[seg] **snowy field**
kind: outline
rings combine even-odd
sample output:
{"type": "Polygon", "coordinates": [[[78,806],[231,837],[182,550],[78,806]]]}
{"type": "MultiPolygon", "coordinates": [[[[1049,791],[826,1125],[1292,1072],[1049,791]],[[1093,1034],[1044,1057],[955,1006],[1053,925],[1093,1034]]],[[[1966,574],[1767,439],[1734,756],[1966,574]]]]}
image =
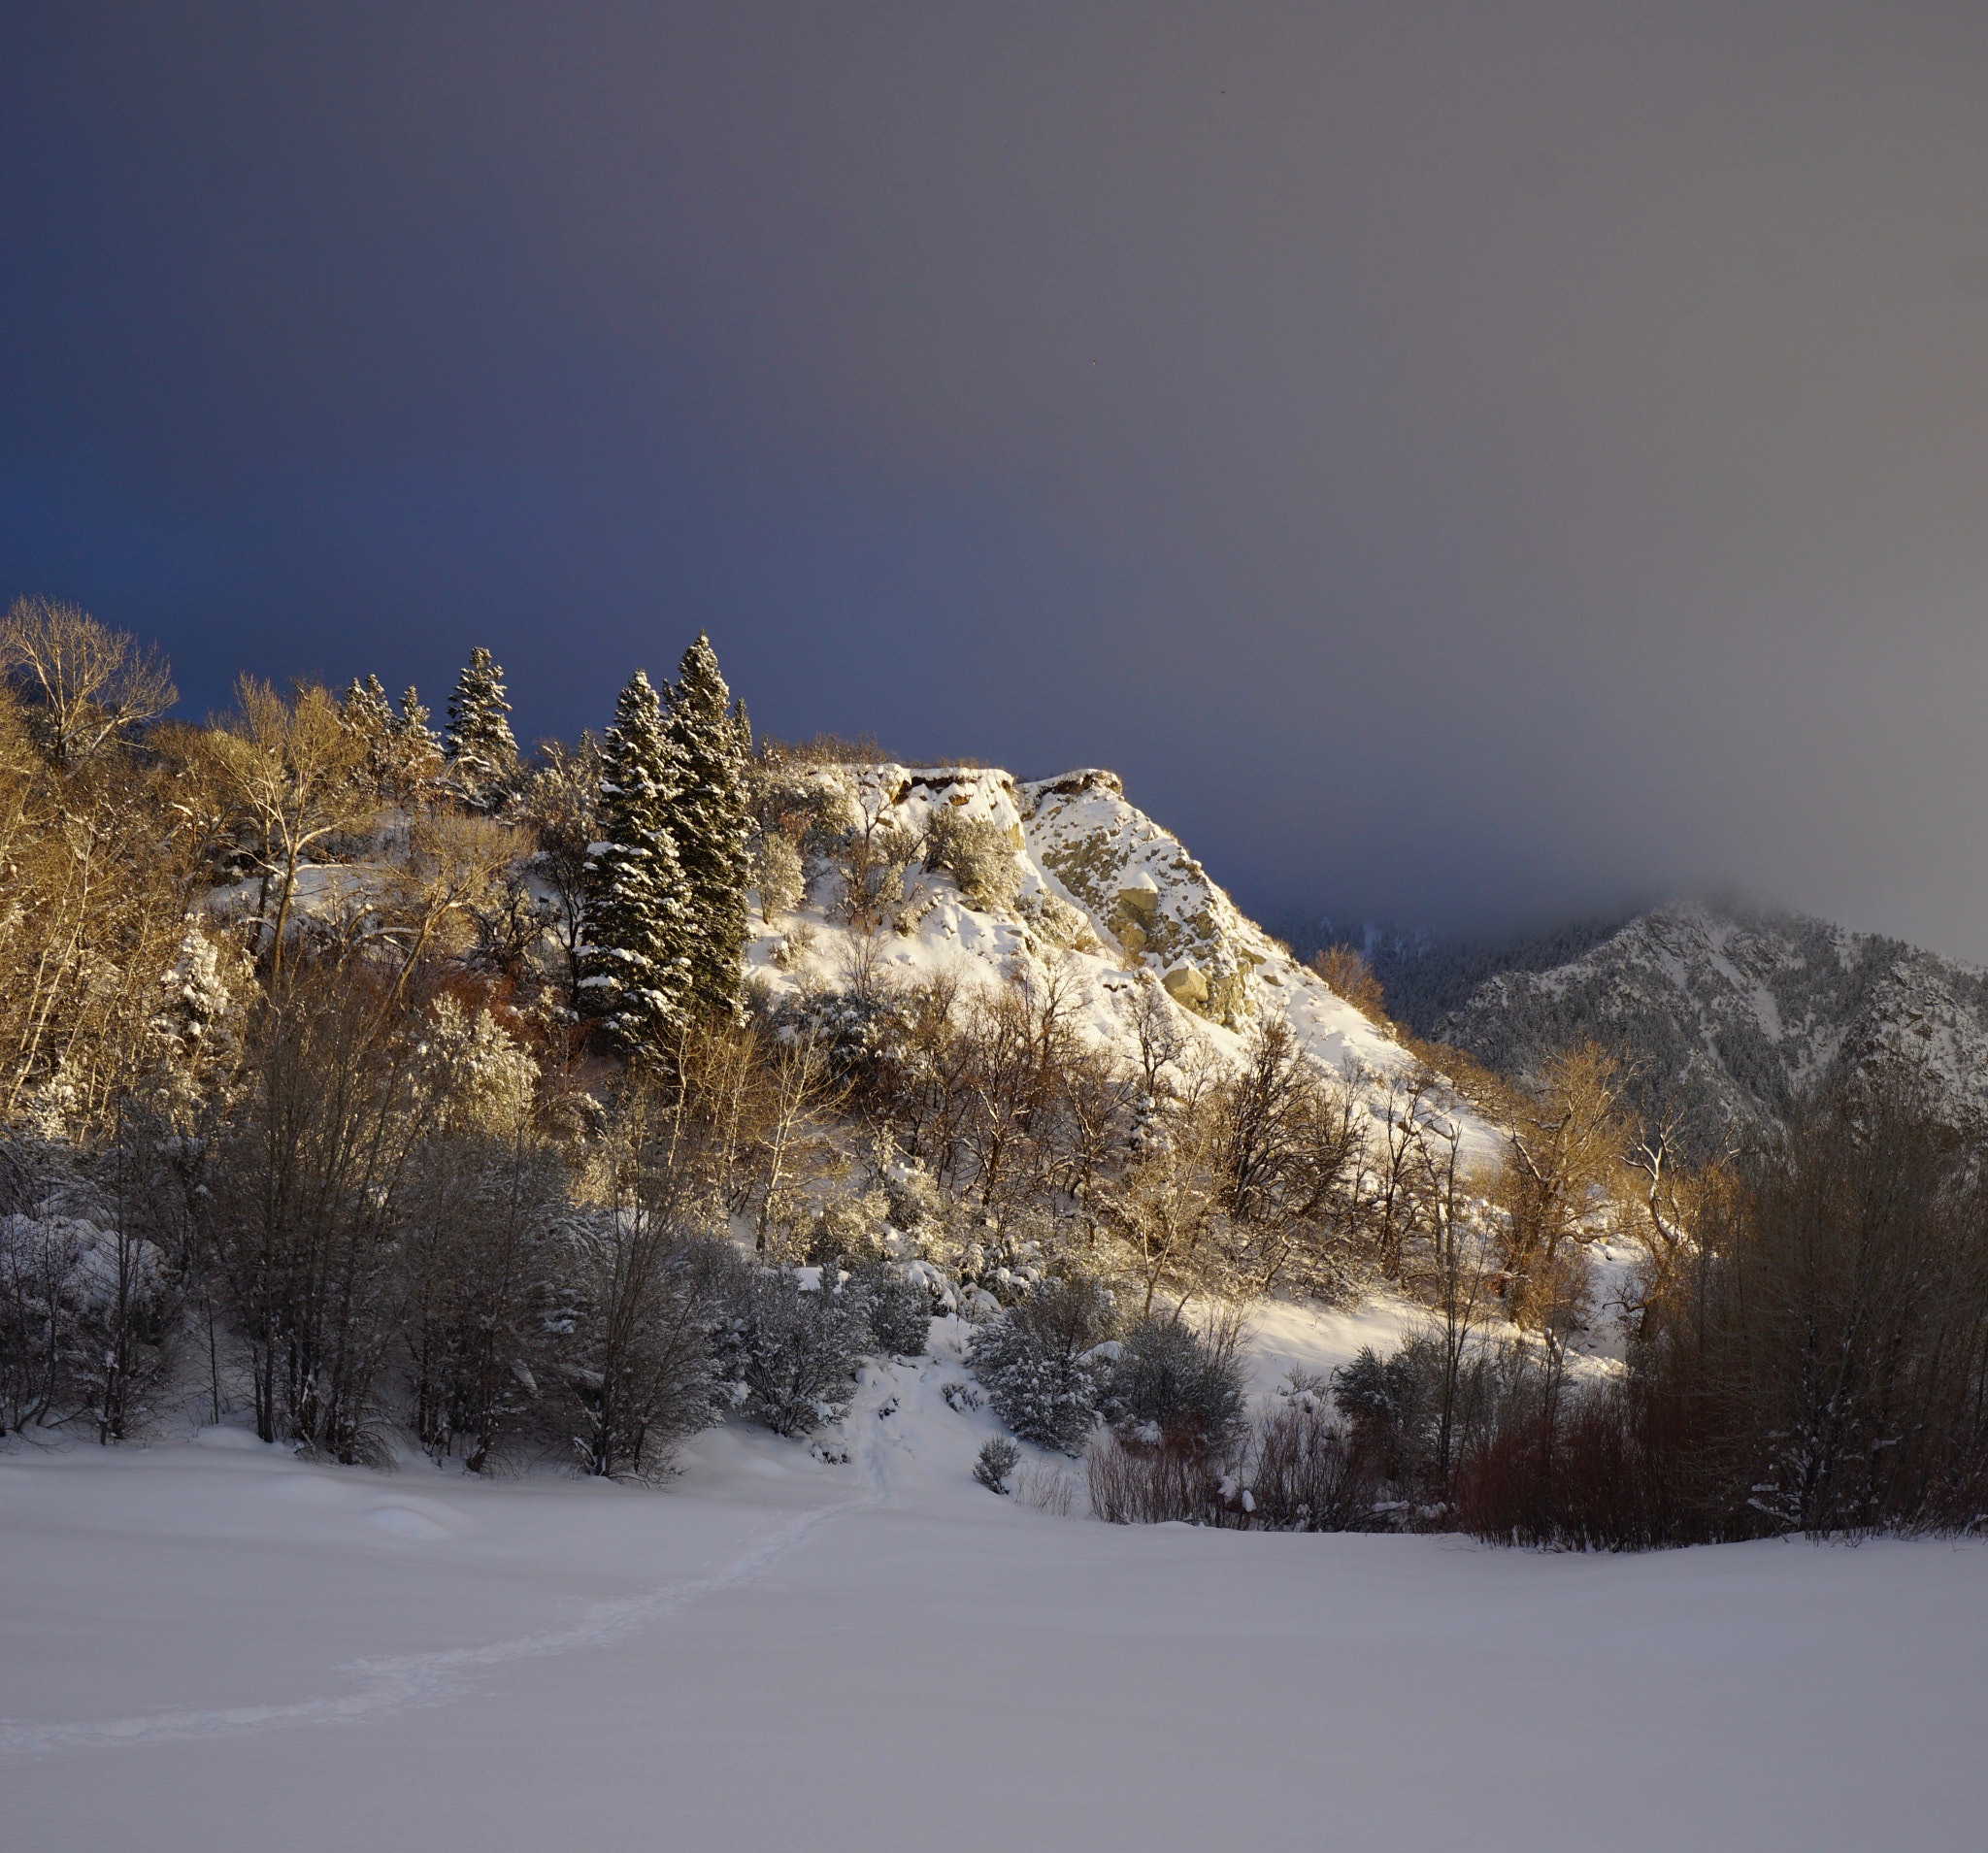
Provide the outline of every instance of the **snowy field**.
{"type": "Polygon", "coordinates": [[[1415,1848],[1977,1847],[1988,1811],[1988,1554],[1973,1544],[1754,1545],[1614,1559],[1494,1551],[1450,1539],[1244,1535],[1061,1519],[974,1486],[966,1471],[989,1419],[947,1407],[940,1387],[965,1373],[949,1355],[868,1370],[841,1465],[746,1428],[708,1434],[665,1491],[538,1477],[485,1484],[414,1461],[389,1473],[307,1466],[228,1429],[148,1449],[0,1457],[0,1845],[39,1849],[480,1849],[1323,1846],[1415,1848]]]}

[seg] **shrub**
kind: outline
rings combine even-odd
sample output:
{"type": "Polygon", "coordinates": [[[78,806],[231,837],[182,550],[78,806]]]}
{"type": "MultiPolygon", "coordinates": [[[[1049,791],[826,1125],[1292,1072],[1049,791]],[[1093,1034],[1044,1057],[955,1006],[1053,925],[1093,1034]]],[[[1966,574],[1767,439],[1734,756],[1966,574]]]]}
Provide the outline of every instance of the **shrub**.
{"type": "Polygon", "coordinates": [[[1095,1281],[1077,1279],[1067,1282],[1048,1281],[1029,1298],[976,1333],[968,1359],[1003,1420],[1022,1439],[1075,1455],[1095,1422],[1111,1365],[1097,1349],[1110,1335],[1110,1304],[1108,1292],[1095,1281]]]}
{"type": "Polygon", "coordinates": [[[1024,1468],[1018,1480],[1017,1491],[1023,1502],[1035,1509],[1052,1516],[1069,1517],[1073,1507],[1076,1486],[1073,1476],[1065,1470],[1037,1463],[1024,1468]]]}
{"type": "Polygon", "coordinates": [[[851,1288],[863,1297],[872,1343],[878,1351],[903,1356],[918,1356],[927,1349],[932,1312],[931,1295],[924,1282],[894,1264],[878,1261],[859,1269],[851,1288]]]}
{"type": "Polygon", "coordinates": [[[793,1274],[770,1270],[749,1270],[743,1273],[737,1322],[740,1374],[746,1409],[779,1435],[795,1436],[841,1415],[866,1331],[863,1303],[858,1295],[829,1283],[838,1269],[825,1268],[820,1290],[805,1291],[793,1274]]]}
{"type": "Polygon", "coordinates": [[[1182,1445],[1223,1456],[1232,1448],[1246,1427],[1246,1403],[1240,1350],[1241,1328],[1237,1322],[1212,1322],[1201,1332],[1176,1320],[1154,1318],[1142,1321],[1126,1337],[1109,1382],[1108,1405],[1119,1425],[1145,1433],[1149,1439],[1164,1436],[1182,1445]]]}
{"type": "Polygon", "coordinates": [[[1256,1523],[1266,1529],[1303,1532],[1354,1530],[1371,1517],[1376,1482],[1372,1463],[1348,1432],[1314,1408],[1296,1404],[1264,1414],[1254,1437],[1250,1488],[1256,1523]]]}
{"type": "Polygon", "coordinates": [[[935,810],[927,825],[920,854],[926,868],[949,873],[970,904],[982,910],[1002,911],[1011,908],[1019,889],[1020,876],[1013,844],[1004,830],[991,820],[967,818],[958,808],[943,804],[935,810]]]}
{"type": "Polygon", "coordinates": [[[1352,947],[1342,944],[1333,944],[1322,949],[1313,956],[1311,967],[1333,992],[1374,1022],[1386,1022],[1383,989],[1366,957],[1352,947]]]}
{"type": "Polygon", "coordinates": [[[1114,1525],[1181,1522],[1200,1524],[1230,1522],[1223,1495],[1233,1483],[1205,1451],[1184,1444],[1126,1442],[1108,1431],[1095,1435],[1085,1456],[1086,1481],[1093,1516],[1114,1525]]]}
{"type": "Polygon", "coordinates": [[[1350,1426],[1358,1451],[1373,1473],[1407,1496],[1445,1503],[1452,1499],[1459,1462],[1494,1435],[1522,1428],[1557,1398],[1561,1377],[1555,1352],[1526,1343],[1476,1344],[1457,1354],[1449,1351],[1439,1331],[1412,1335],[1385,1360],[1366,1346],[1351,1363],[1332,1373],[1332,1401],[1350,1426]]]}
{"type": "Polygon", "coordinates": [[[887,1203],[881,1191],[874,1189],[862,1193],[838,1196],[827,1204],[809,1230],[806,1252],[809,1263],[826,1266],[841,1263],[856,1265],[873,1261],[878,1253],[887,1203]]]}
{"type": "Polygon", "coordinates": [[[1392,1480],[1413,1475],[1421,1468],[1436,1360],[1431,1345],[1413,1337],[1383,1361],[1371,1346],[1363,1347],[1352,1362],[1332,1373],[1333,1400],[1341,1415],[1350,1421],[1376,1468],[1392,1480]]]}
{"type": "Polygon", "coordinates": [[[1012,1440],[1002,1435],[985,1441],[973,1468],[973,1476],[979,1483],[998,1494],[1005,1495],[1009,1492],[1004,1480],[1021,1461],[1021,1451],[1012,1440]]]}

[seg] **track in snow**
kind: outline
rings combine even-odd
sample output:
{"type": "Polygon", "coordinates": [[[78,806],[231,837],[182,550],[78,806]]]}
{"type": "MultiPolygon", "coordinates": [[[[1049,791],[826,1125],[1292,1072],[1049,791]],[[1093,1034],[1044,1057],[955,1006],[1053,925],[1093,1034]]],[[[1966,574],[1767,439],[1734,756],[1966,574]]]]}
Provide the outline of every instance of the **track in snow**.
{"type": "Polygon", "coordinates": [[[667,1584],[638,1596],[593,1605],[572,1626],[480,1645],[355,1662],[346,1669],[358,1683],[352,1692],[279,1704],[192,1710],[165,1710],[107,1721],[36,1724],[0,1721],[0,1757],[248,1735],[288,1726],[352,1722],[401,1707],[447,1704],[469,1695],[478,1670],[580,1651],[624,1639],[713,1594],[750,1582],[821,1525],[851,1510],[882,1503],[873,1462],[867,1461],[872,1484],[870,1494],[807,1512],[759,1536],[733,1563],[705,1577],[667,1584]]]}

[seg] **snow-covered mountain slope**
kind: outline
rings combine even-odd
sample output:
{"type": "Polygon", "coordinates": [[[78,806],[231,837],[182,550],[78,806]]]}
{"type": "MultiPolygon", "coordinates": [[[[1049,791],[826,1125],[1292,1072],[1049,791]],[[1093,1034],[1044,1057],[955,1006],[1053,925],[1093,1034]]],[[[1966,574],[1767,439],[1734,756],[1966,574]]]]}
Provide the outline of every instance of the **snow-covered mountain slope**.
{"type": "Polygon", "coordinates": [[[1791,1095],[1836,1073],[1895,1071],[1921,1075],[1954,1118],[1988,1125],[1988,974],[1894,941],[1790,913],[1754,911],[1698,902],[1677,902],[1640,916],[1579,958],[1546,972],[1509,972],[1486,980],[1443,1026],[1444,1037],[1507,1075],[1524,1075],[1556,1048],[1588,1037],[1626,1053],[1641,1071],[1637,1087],[1650,1105],[1670,1091],[1689,1107],[1702,1142],[1717,1140],[1723,1127],[1773,1115],[1791,1095]]]}
{"type": "MultiPolygon", "coordinates": [[[[813,776],[840,783],[867,817],[881,817],[911,840],[920,839],[937,807],[999,827],[1012,846],[1018,889],[1012,908],[985,910],[971,906],[951,877],[909,864],[902,895],[874,933],[863,934],[840,919],[838,877],[818,872],[798,913],[767,923],[754,916],[747,972],[774,991],[845,984],[861,957],[907,977],[952,968],[987,983],[1059,967],[1074,989],[1076,1016],[1094,1040],[1137,1060],[1134,1012],[1142,988],[1157,981],[1184,1032],[1224,1055],[1239,1054],[1254,1024],[1270,1013],[1285,1018],[1311,1058],[1333,1073],[1350,1067],[1371,1078],[1401,1071],[1411,1059],[1385,1031],[1336,995],[1282,943],[1245,917],[1180,841],[1129,802],[1115,774],[1094,768],[1026,783],[998,769],[916,768],[890,763],[825,770],[813,776]]],[[[1467,1143],[1488,1150],[1492,1131],[1464,1112],[1467,1143]]]]}

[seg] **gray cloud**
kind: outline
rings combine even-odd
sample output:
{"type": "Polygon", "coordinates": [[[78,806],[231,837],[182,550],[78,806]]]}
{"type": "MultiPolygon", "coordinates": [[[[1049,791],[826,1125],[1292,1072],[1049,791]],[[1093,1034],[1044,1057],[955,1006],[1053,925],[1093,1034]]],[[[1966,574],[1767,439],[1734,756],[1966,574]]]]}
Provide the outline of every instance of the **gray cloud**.
{"type": "Polygon", "coordinates": [[[1988,17],[1974,8],[1099,7],[543,10],[42,20],[0,27],[0,155],[27,183],[0,213],[9,429],[0,432],[0,560],[8,580],[85,593],[192,661],[349,672],[396,649],[441,677],[475,634],[501,643],[533,725],[594,719],[633,657],[664,661],[704,621],[765,725],[874,730],[912,752],[957,747],[1034,768],[1103,758],[1255,906],[1345,905],[1451,921],[1547,912],[1676,884],[1720,880],[1988,959],[1981,707],[1988,688],[1988,17]]]}

